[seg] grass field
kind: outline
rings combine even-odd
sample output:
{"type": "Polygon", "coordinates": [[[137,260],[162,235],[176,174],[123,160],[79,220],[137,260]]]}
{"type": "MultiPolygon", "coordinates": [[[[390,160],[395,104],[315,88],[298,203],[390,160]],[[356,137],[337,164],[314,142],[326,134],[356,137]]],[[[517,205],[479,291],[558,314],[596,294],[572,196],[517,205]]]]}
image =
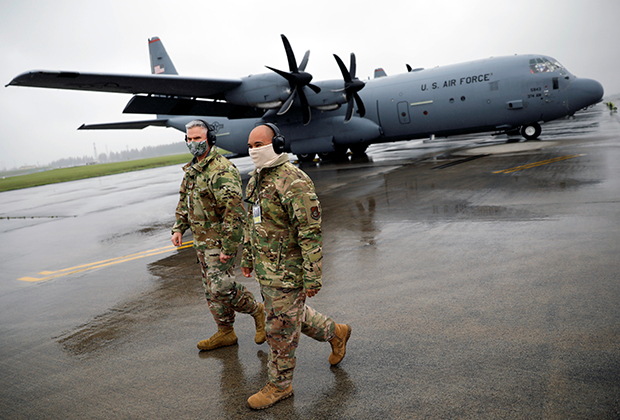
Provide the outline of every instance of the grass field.
{"type": "Polygon", "coordinates": [[[55,169],[23,175],[8,177],[0,180],[0,192],[5,191],[38,186],[56,183],[109,175],[164,166],[174,165],[187,163],[191,158],[191,153],[182,154],[153,158],[111,163],[80,166],[67,168],[55,169]]]}

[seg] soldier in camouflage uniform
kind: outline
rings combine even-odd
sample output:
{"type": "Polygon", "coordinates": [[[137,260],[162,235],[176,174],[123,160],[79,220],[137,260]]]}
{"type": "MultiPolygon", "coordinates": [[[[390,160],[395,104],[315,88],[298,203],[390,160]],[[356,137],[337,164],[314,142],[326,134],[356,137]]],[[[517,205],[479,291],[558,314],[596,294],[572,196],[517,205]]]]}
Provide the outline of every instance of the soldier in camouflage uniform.
{"type": "Polygon", "coordinates": [[[267,314],[266,334],[270,349],[268,367],[268,384],[259,392],[248,399],[249,407],[256,409],[266,408],[293,394],[292,381],[296,361],[295,352],[302,333],[316,340],[330,342],[332,349],[329,359],[331,365],[337,365],[346,354],[346,343],[352,333],[349,325],[337,324],[330,318],[316,311],[305,304],[306,297],[313,297],[321,288],[322,260],[321,208],[311,180],[304,172],[290,163],[288,155],[281,150],[283,140],[276,125],[270,124],[256,127],[250,134],[248,143],[250,155],[256,167],[246,189],[246,201],[250,202],[246,224],[242,268],[243,276],[250,277],[252,271],[260,284],[267,314]]]}
{"type": "Polygon", "coordinates": [[[195,158],[183,168],[185,173],[180,189],[180,199],[176,209],[176,222],[172,229],[172,241],[175,246],[181,246],[183,233],[190,227],[193,235],[193,246],[196,250],[202,273],[202,280],[208,305],[218,327],[218,331],[209,339],[200,341],[197,346],[201,350],[211,350],[219,347],[237,344],[237,338],[233,326],[236,311],[254,316],[256,328],[255,343],[262,344],[265,340],[265,316],[264,305],[258,302],[245,286],[236,282],[233,270],[236,254],[242,240],[245,212],[242,201],[242,187],[239,171],[229,160],[222,156],[212,147],[215,142],[215,134],[208,124],[200,120],[195,120],[187,124],[187,144],[195,158]]]}

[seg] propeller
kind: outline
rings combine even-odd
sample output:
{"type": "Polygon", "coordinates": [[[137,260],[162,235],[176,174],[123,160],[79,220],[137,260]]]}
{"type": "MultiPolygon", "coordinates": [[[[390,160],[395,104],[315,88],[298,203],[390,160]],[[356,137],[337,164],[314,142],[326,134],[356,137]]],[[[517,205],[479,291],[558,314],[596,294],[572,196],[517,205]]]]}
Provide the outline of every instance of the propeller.
{"type": "Polygon", "coordinates": [[[347,109],[345,119],[345,123],[350,121],[352,117],[354,108],[353,103],[354,99],[357,106],[360,117],[364,117],[365,113],[365,108],[363,103],[357,92],[364,88],[365,84],[357,78],[355,77],[356,69],[356,63],[355,54],[351,53],[350,69],[348,71],[341,59],[335,53],[334,55],[343,76],[345,83],[344,89],[347,101],[347,109]]]}
{"type": "Polygon", "coordinates": [[[288,111],[297,97],[301,103],[304,126],[310,122],[311,114],[310,109],[303,87],[306,86],[313,90],[316,94],[322,90],[317,86],[310,83],[312,79],[312,75],[306,72],[305,69],[308,62],[310,51],[307,50],[298,68],[295,57],[289,42],[285,35],[281,35],[288,61],[289,67],[289,73],[267,66],[266,67],[284,78],[288,81],[291,88],[291,92],[289,96],[281,107],[277,114],[282,115],[288,111]]]}

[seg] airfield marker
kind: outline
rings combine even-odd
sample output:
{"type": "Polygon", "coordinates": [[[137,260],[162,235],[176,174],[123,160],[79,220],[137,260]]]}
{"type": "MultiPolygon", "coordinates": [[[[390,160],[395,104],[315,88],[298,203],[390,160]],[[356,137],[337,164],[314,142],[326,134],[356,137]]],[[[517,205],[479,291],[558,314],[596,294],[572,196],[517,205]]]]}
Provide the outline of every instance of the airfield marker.
{"type": "Polygon", "coordinates": [[[539,166],[541,166],[552,163],[560,161],[574,158],[586,155],[582,154],[578,154],[576,155],[569,155],[555,158],[543,161],[533,163],[516,167],[498,171],[493,172],[494,174],[505,173],[510,173],[539,166]]]}
{"type": "Polygon", "coordinates": [[[188,248],[192,246],[192,241],[182,243],[181,247],[176,247],[172,245],[145,251],[138,253],[81,265],[56,271],[42,271],[37,274],[45,276],[40,278],[32,277],[22,277],[17,280],[29,282],[37,282],[44,281],[68,275],[91,270],[97,268],[101,268],[142,258],[150,256],[157,255],[175,250],[178,250],[188,248]]]}

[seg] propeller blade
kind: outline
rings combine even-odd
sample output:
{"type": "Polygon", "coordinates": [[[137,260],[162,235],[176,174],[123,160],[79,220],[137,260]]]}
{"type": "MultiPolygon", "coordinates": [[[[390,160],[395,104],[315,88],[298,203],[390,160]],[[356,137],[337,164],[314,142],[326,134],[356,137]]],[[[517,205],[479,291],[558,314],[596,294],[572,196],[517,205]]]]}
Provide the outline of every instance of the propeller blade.
{"type": "Polygon", "coordinates": [[[312,84],[308,84],[307,87],[308,87],[314,91],[316,93],[320,93],[321,89],[321,88],[317,86],[312,84]]]}
{"type": "Polygon", "coordinates": [[[311,118],[311,111],[306,97],[304,91],[303,93],[303,89],[299,89],[301,90],[298,90],[298,96],[300,100],[301,104],[301,108],[302,112],[304,125],[306,125],[310,122],[311,118]]]}
{"type": "Polygon", "coordinates": [[[355,54],[353,53],[351,53],[350,60],[350,67],[349,71],[351,79],[353,80],[357,77],[355,77],[356,71],[356,61],[355,54]]]}
{"type": "Polygon", "coordinates": [[[353,96],[357,105],[360,116],[361,117],[363,118],[365,115],[365,111],[366,113],[365,107],[361,99],[357,93],[356,92],[353,96]]]}
{"type": "Polygon", "coordinates": [[[295,87],[285,102],[281,107],[277,114],[278,115],[282,115],[286,113],[290,108],[292,105],[294,100],[297,93],[297,87],[295,87]]]}
{"type": "Polygon", "coordinates": [[[308,49],[305,54],[300,65],[299,66],[298,70],[301,71],[305,71],[305,69],[307,65],[309,58],[310,52],[308,49]]]}
{"type": "Polygon", "coordinates": [[[349,73],[341,59],[335,54],[333,54],[341,71],[343,78],[346,82],[350,82],[351,78],[349,73]]]}
{"type": "Polygon", "coordinates": [[[298,72],[298,70],[296,62],[295,57],[290,44],[288,40],[285,35],[281,34],[281,36],[285,49],[289,66],[289,70],[294,73],[298,72]]]}
{"type": "Polygon", "coordinates": [[[347,109],[345,118],[344,122],[346,123],[350,121],[352,117],[353,113],[353,98],[350,98],[347,103],[347,109]]]}
{"type": "Polygon", "coordinates": [[[297,79],[290,73],[285,72],[271,67],[269,66],[264,66],[267,68],[273,71],[284,78],[290,83],[292,83],[296,82],[297,79]]]}

